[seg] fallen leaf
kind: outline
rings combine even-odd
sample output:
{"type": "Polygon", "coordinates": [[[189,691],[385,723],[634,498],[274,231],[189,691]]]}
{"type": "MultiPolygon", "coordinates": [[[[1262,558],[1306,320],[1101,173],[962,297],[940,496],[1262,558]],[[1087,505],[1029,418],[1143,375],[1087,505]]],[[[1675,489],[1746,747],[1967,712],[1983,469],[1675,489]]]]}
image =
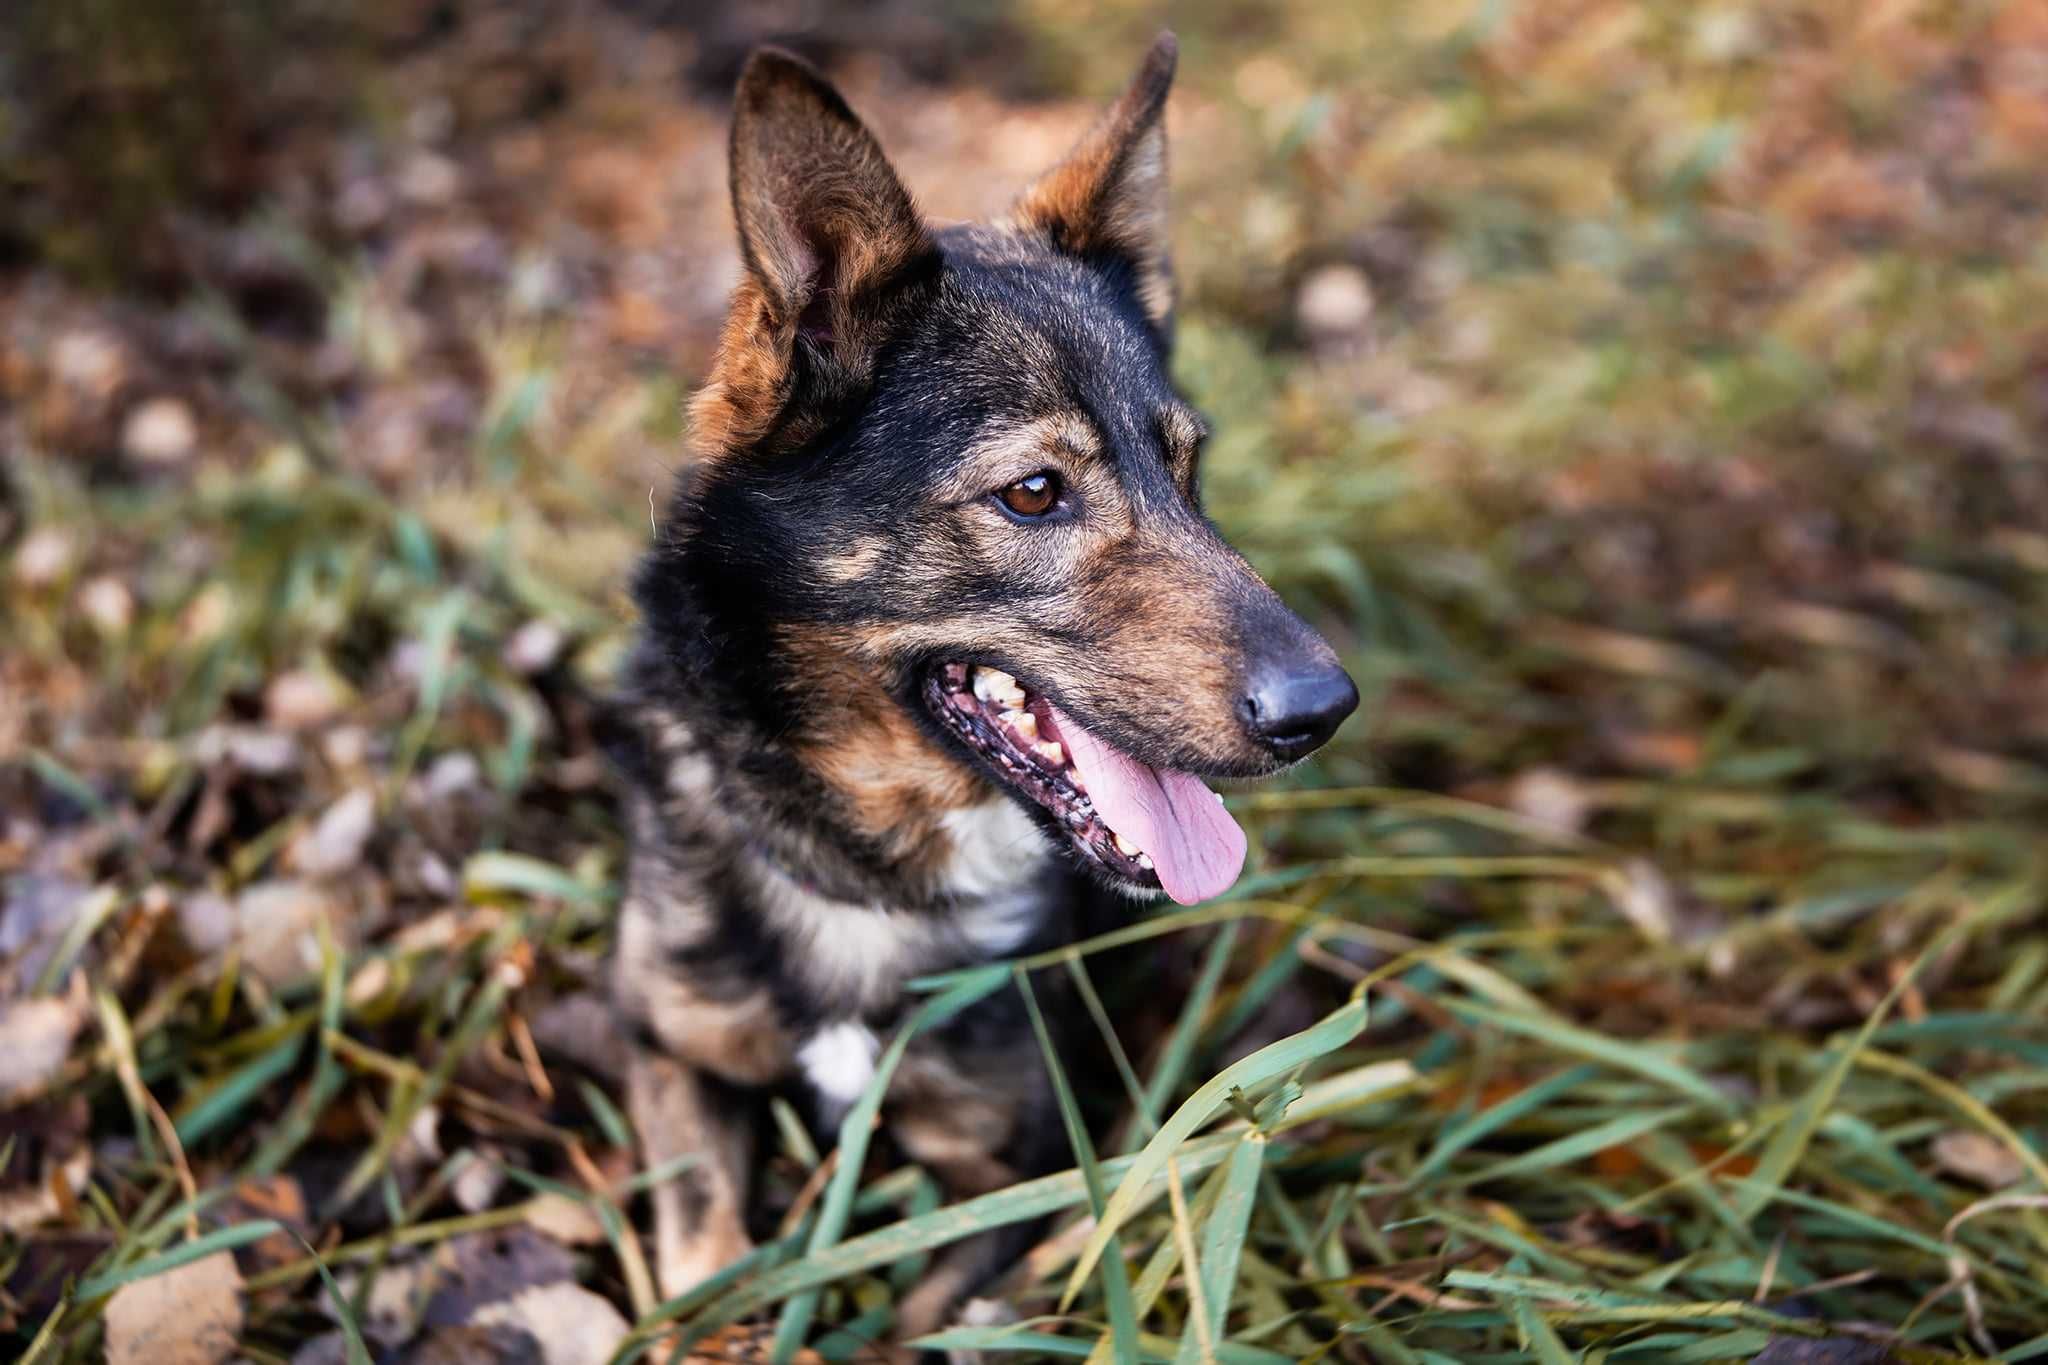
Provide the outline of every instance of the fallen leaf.
{"type": "Polygon", "coordinates": [[[166,466],[180,464],[192,453],[197,441],[197,424],[189,406],[178,398],[165,396],[146,400],[129,413],[123,425],[122,449],[130,459],[147,466],[166,466]]]}
{"type": "Polygon", "coordinates": [[[63,1063],[85,1018],[81,1002],[71,998],[37,997],[0,1003],[0,1101],[37,1089],[52,1076],[63,1063]]]}
{"type": "Polygon", "coordinates": [[[543,1365],[604,1365],[628,1332],[628,1322],[608,1300],[567,1280],[534,1286],[504,1301],[485,1306],[471,1319],[474,1326],[485,1327],[501,1325],[521,1329],[538,1343],[543,1365]]]}
{"type": "Polygon", "coordinates": [[[430,1296],[423,1319],[429,1327],[477,1322],[480,1308],[506,1300],[534,1287],[573,1279],[574,1266],[567,1250],[524,1227],[516,1226],[497,1231],[455,1238],[435,1248],[430,1296]]]}
{"type": "Polygon", "coordinates": [[[520,627],[505,644],[502,655],[507,667],[522,675],[529,676],[545,672],[559,658],[565,639],[563,631],[548,620],[535,619],[520,627]]]}
{"type": "Polygon", "coordinates": [[[93,889],[85,883],[67,877],[29,871],[0,883],[0,963],[6,968],[0,989],[23,993],[34,984],[80,914],[86,909],[93,889]]]}
{"type": "Polygon", "coordinates": [[[312,877],[333,876],[353,871],[361,864],[364,850],[376,828],[376,801],[374,792],[369,787],[358,787],[328,806],[312,827],[302,832],[291,844],[289,860],[294,870],[312,877]]]}
{"type": "Polygon", "coordinates": [[[486,1147],[463,1166],[453,1179],[450,1188],[457,1205],[466,1212],[474,1213],[493,1205],[507,1181],[501,1164],[502,1154],[493,1148],[486,1147]]]}
{"type": "Polygon", "coordinates": [[[245,1317],[240,1295],[242,1280],[232,1252],[222,1251],[118,1288],[105,1310],[107,1365],[216,1365],[232,1356],[245,1317]]]}
{"type": "MultiPolygon", "coordinates": [[[[718,1330],[696,1344],[685,1359],[685,1365],[763,1365],[770,1360],[775,1326],[771,1323],[734,1324],[718,1330]]],[[[791,1359],[801,1365],[822,1365],[822,1357],[809,1348],[801,1348],[791,1359]]]]}
{"type": "Polygon", "coordinates": [[[71,567],[75,549],[69,537],[52,528],[39,528],[28,535],[16,549],[13,561],[13,573],[16,580],[26,588],[46,587],[60,580],[71,567]]]}
{"type": "Polygon", "coordinates": [[[529,1365],[547,1365],[547,1358],[540,1343],[530,1334],[511,1324],[450,1326],[433,1332],[402,1357],[403,1365],[529,1365]]]}
{"type": "Polygon", "coordinates": [[[245,1248],[244,1255],[252,1259],[252,1268],[270,1268],[298,1260],[303,1254],[300,1239],[310,1242],[316,1234],[299,1181],[286,1174],[246,1179],[235,1186],[232,1194],[213,1210],[208,1223],[222,1226],[268,1218],[283,1225],[284,1230],[271,1234],[245,1248]]]}
{"type": "MultiPolygon", "coordinates": [[[[245,968],[276,988],[319,968],[320,955],[317,925],[323,917],[339,932],[346,922],[338,902],[309,882],[289,880],[259,882],[243,890],[235,904],[236,929],[245,968]]],[[[345,942],[345,936],[337,931],[337,939],[345,942]]]]}
{"type": "Polygon", "coordinates": [[[269,724],[280,729],[297,731],[316,727],[332,719],[339,711],[345,700],[341,686],[327,673],[313,669],[298,669],[280,673],[271,680],[264,693],[265,717],[269,724]]]}
{"type": "Polygon", "coordinates": [[[537,1196],[526,1205],[526,1222],[543,1235],[570,1246],[594,1245],[604,1241],[606,1236],[602,1223],[586,1203],[549,1190],[537,1196]]]}
{"type": "Polygon", "coordinates": [[[1650,943],[1670,943],[1676,931],[1676,896],[1669,882],[1653,864],[1644,858],[1630,859],[1621,872],[1615,896],[1616,907],[1650,943]]]}
{"type": "Polygon", "coordinates": [[[1974,1130],[1952,1130],[1938,1135],[1930,1145],[1931,1154],[1942,1168],[1952,1174],[1991,1190],[2003,1189],[2020,1181],[2025,1176],[2025,1168],[2019,1157],[2004,1144],[1984,1133],[1974,1130]]]}
{"type": "Polygon", "coordinates": [[[1538,767],[1519,774],[1510,784],[1506,799],[1509,807],[1526,820],[1573,835],[1582,834],[1593,807],[1592,799],[1584,783],[1558,768],[1538,767]]]}

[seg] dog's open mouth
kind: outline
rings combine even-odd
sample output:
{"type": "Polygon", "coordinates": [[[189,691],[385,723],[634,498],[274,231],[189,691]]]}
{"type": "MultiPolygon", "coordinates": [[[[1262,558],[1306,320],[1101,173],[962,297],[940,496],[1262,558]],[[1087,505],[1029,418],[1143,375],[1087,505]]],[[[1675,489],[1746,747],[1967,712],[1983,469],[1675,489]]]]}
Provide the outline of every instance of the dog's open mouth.
{"type": "Polygon", "coordinates": [[[1235,881],[1246,853],[1246,837],[1215,794],[1191,773],[1152,767],[1110,746],[1061,712],[1046,696],[1032,694],[1006,672],[955,662],[935,668],[926,682],[926,701],[942,723],[1002,779],[1031,798],[1060,823],[1086,857],[1125,880],[1146,887],[1158,886],[1180,904],[1192,904],[1219,894],[1235,881]]]}

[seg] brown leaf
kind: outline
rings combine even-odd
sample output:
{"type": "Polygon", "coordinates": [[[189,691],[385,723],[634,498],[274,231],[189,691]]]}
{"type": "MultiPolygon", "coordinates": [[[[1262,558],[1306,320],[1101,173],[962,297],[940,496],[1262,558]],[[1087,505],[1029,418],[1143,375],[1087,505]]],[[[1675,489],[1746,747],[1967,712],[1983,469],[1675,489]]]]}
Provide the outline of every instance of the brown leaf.
{"type": "Polygon", "coordinates": [[[232,1194],[217,1207],[215,1220],[220,1226],[269,1218],[282,1224],[285,1230],[264,1237],[247,1248],[243,1254],[251,1258],[252,1268],[266,1269],[298,1260],[303,1253],[299,1238],[310,1241],[315,1233],[301,1186],[292,1176],[282,1175],[249,1178],[236,1185],[232,1194]]]}
{"type": "MultiPolygon", "coordinates": [[[[695,1345],[686,1359],[686,1365],[756,1365],[770,1360],[775,1327],[772,1323],[734,1324],[717,1331],[695,1345]]],[[[822,1365],[822,1357],[809,1348],[802,1348],[791,1358],[800,1365],[822,1365]]]]}
{"type": "MultiPolygon", "coordinates": [[[[510,1325],[445,1327],[428,1335],[401,1358],[404,1365],[514,1365],[548,1365],[540,1344],[529,1333],[510,1325]]],[[[333,1357],[338,1365],[343,1357],[333,1357]]]]}
{"type": "Polygon", "coordinates": [[[339,711],[345,700],[342,687],[329,673],[310,669],[284,671],[272,678],[264,693],[265,718],[270,725],[282,730],[296,731],[314,728],[332,719],[339,711]]]}
{"type": "Polygon", "coordinates": [[[38,997],[0,1003],[0,1101],[38,1089],[62,1065],[85,1017],[81,1001],[72,998],[38,997]]]}
{"type": "Polygon", "coordinates": [[[315,823],[293,840],[287,858],[294,870],[308,876],[325,877],[354,872],[361,863],[365,847],[376,830],[376,795],[369,787],[357,787],[330,804],[315,823]]]}
{"type": "Polygon", "coordinates": [[[1936,1136],[1929,1148],[1937,1163],[1948,1172],[1991,1190],[2002,1189],[2018,1182],[2025,1175],[2025,1168],[2019,1157],[2004,1144],[1984,1133],[1974,1130],[1952,1130],[1936,1136]]]}
{"type": "Polygon", "coordinates": [[[347,942],[346,915],[334,899],[308,882],[282,880],[261,882],[244,889],[236,901],[235,918],[245,968],[275,988],[317,969],[320,961],[317,923],[324,917],[336,931],[337,942],[347,942]]]}
{"type": "Polygon", "coordinates": [[[538,1196],[526,1205],[526,1222],[543,1235],[570,1246],[595,1245],[607,1239],[602,1223],[587,1204],[551,1191],[538,1196]]]}
{"type": "Polygon", "coordinates": [[[242,1280],[232,1253],[224,1251],[120,1287],[105,1308],[107,1365],[216,1365],[232,1356],[243,1323],[242,1280]]]}
{"type": "Polygon", "coordinates": [[[628,1322],[608,1300],[569,1281],[561,1281],[527,1288],[508,1300],[484,1306],[471,1320],[478,1327],[507,1326],[523,1330],[539,1344],[542,1365],[604,1365],[627,1334],[628,1322]]]}

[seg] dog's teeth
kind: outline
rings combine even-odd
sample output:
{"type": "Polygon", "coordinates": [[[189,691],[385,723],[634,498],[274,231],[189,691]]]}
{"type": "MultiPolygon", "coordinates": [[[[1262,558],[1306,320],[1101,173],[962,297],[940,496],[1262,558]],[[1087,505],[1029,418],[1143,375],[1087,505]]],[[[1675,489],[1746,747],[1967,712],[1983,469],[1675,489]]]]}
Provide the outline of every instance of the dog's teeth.
{"type": "Polygon", "coordinates": [[[1011,675],[993,668],[977,667],[974,672],[973,687],[975,694],[985,702],[999,703],[1010,710],[1022,710],[1029,697],[1011,675]]]}
{"type": "Polygon", "coordinates": [[[1014,679],[998,670],[978,666],[973,672],[973,690],[978,697],[985,701],[995,700],[999,695],[1014,685],[1014,679]]]}
{"type": "Polygon", "coordinates": [[[1153,861],[1149,855],[1140,852],[1136,857],[1137,864],[1142,868],[1148,871],[1155,871],[1156,869],[1153,861]]]}
{"type": "Polygon", "coordinates": [[[1027,711],[1005,712],[1002,718],[1007,725],[1028,742],[1036,742],[1038,733],[1036,716],[1027,711]]]}
{"type": "Polygon", "coordinates": [[[1142,849],[1122,834],[1116,833],[1113,841],[1117,850],[1127,857],[1135,859],[1142,856],[1142,849]]]}
{"type": "Polygon", "coordinates": [[[1047,761],[1056,769],[1063,768],[1066,762],[1065,751],[1059,741],[1046,740],[1035,743],[1033,747],[1035,753],[1047,761]]]}

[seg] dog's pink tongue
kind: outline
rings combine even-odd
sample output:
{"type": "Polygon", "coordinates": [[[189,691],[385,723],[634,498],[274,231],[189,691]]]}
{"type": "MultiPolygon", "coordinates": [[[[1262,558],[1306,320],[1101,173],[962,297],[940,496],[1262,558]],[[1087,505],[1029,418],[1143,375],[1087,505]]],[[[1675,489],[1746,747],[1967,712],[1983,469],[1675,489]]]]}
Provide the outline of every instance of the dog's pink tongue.
{"type": "Polygon", "coordinates": [[[1197,777],[1181,771],[1156,769],[1131,758],[1098,739],[1056,709],[1052,713],[1056,730],[1099,813],[1110,828],[1150,855],[1163,889],[1179,904],[1190,905],[1219,894],[1233,884],[1242,868],[1247,846],[1246,836],[1218,799],[1197,777]]]}

